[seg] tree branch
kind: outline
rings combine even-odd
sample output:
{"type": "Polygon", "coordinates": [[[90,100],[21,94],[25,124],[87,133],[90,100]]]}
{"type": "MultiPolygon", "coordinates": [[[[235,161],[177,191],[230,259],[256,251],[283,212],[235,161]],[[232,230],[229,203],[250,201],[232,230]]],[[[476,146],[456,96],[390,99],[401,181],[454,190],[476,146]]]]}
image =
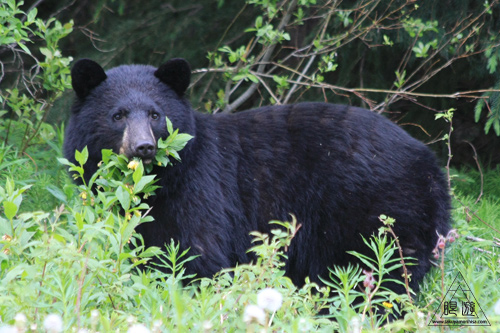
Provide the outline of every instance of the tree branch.
{"type": "MultiPolygon", "coordinates": [[[[223,112],[226,113],[231,113],[248,99],[257,89],[260,83],[252,83],[248,89],[233,102],[227,105],[223,112]]],[[[256,73],[262,74],[272,55],[277,44],[277,40],[274,40],[269,46],[263,56],[257,69],[256,73]]],[[[292,17],[293,11],[297,5],[298,0],[292,0],[289,6],[287,11],[283,17],[278,27],[278,31],[283,31],[292,17]]]]}

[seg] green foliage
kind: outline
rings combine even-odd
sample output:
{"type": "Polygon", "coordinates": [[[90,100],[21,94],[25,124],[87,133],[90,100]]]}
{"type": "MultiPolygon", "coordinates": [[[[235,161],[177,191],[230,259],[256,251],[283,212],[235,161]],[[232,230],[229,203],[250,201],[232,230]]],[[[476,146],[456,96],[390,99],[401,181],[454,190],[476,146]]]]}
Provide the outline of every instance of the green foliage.
{"type": "MultiPolygon", "coordinates": [[[[3,237],[0,243],[0,313],[4,322],[19,325],[20,312],[26,316],[28,324],[42,327],[44,319],[51,313],[59,314],[64,330],[113,331],[136,327],[140,323],[155,332],[196,330],[217,331],[225,330],[330,331],[351,332],[356,329],[371,330],[376,328],[414,330],[427,328],[424,313],[432,314],[433,308],[427,305],[428,300],[439,296],[441,291],[434,282],[437,270],[426,280],[420,306],[411,305],[405,295],[397,295],[383,287],[389,273],[401,267],[394,241],[384,235],[364,240],[375,258],[353,253],[363,264],[364,270],[354,266],[332,268],[330,278],[324,281],[327,286],[321,287],[306,280],[304,287],[298,288],[283,274],[287,250],[300,228],[293,216],[291,223],[272,221],[277,227],[268,234],[253,232],[256,261],[222,271],[212,279],[197,280],[196,284],[183,286],[181,282],[194,277],[185,275],[183,265],[193,259],[186,250],[180,254],[179,245],[171,241],[162,257],[163,265],[171,270],[171,275],[155,270],[139,270],[139,265],[162,252],[156,248],[143,248],[141,237],[132,230],[139,223],[152,223],[145,213],[148,208],[145,203],[131,199],[134,195],[145,196],[155,187],[153,178],[149,178],[141,191],[137,186],[146,176],[139,164],[133,171],[123,157],[104,151],[104,161],[93,180],[97,191],[92,191],[90,185],[73,186],[64,206],[47,213],[28,212],[17,217],[9,208],[4,210],[5,219],[0,220],[3,237]],[[405,308],[404,318],[391,322],[386,321],[390,313],[400,313],[405,308]],[[15,220],[15,236],[11,235],[10,217],[15,220]],[[316,316],[322,310],[328,313],[327,317],[316,316]],[[117,194],[120,188],[129,196],[117,194]]],[[[494,276],[470,269],[477,266],[466,265],[462,268],[485,308],[500,295],[480,293],[484,284],[500,275],[500,265],[492,266],[491,262],[475,255],[477,264],[489,263],[494,276]]],[[[11,202],[18,208],[29,189],[16,190],[9,180],[0,190],[0,203],[11,202]]],[[[77,164],[61,161],[78,173],[88,154],[83,151],[76,154],[77,164]]],[[[460,262],[466,263],[468,254],[473,256],[472,245],[465,243],[460,249],[460,262]]],[[[486,315],[496,325],[496,315],[490,310],[486,315]]],[[[452,246],[447,255],[455,255],[456,249],[452,246]]],[[[452,275],[446,281],[452,283],[452,275]]]]}
{"type": "Polygon", "coordinates": [[[4,169],[0,173],[0,181],[6,181],[7,177],[23,186],[32,185],[31,195],[28,199],[28,204],[41,209],[49,210],[54,208],[57,203],[47,195],[46,186],[60,185],[67,181],[62,168],[53,164],[48,171],[46,165],[54,162],[54,155],[60,155],[61,131],[46,121],[52,103],[61,96],[63,91],[70,86],[69,77],[69,64],[72,58],[63,56],[59,47],[60,41],[72,31],[73,22],[63,24],[54,18],[46,20],[38,18],[38,10],[34,8],[26,14],[23,10],[23,1],[0,1],[0,59],[1,71],[0,80],[2,88],[0,92],[0,162],[4,169]],[[11,57],[14,61],[5,61],[5,57],[11,57]],[[18,69],[30,65],[25,71],[18,69]],[[44,171],[40,171],[39,164],[43,167],[44,171]]]}
{"type": "Polygon", "coordinates": [[[478,170],[465,167],[458,170],[454,170],[454,175],[453,179],[454,191],[461,196],[474,196],[478,197],[481,193],[486,194],[492,199],[500,199],[500,166],[495,167],[497,168],[478,170]]]}
{"type": "Polygon", "coordinates": [[[417,46],[413,47],[412,49],[415,54],[417,58],[426,58],[429,56],[429,52],[431,48],[435,50],[437,47],[437,39],[434,39],[434,40],[430,42],[425,44],[421,42],[418,42],[417,46]]]}
{"type": "Polygon", "coordinates": [[[479,99],[475,107],[475,121],[478,123],[485,108],[487,112],[486,122],[484,126],[484,130],[487,135],[493,126],[496,135],[500,137],[500,92],[498,92],[500,89],[500,82],[499,80],[494,88],[498,90],[496,91],[486,92],[482,95],[484,97],[479,99]]]}
{"type": "Polygon", "coordinates": [[[434,20],[435,21],[430,21],[424,22],[419,18],[408,17],[403,20],[403,26],[405,30],[411,38],[419,37],[423,37],[425,33],[430,32],[439,33],[438,26],[438,21],[434,20]]]}
{"type": "Polygon", "coordinates": [[[330,300],[336,311],[329,310],[339,325],[339,332],[350,332],[355,328],[351,327],[356,323],[362,326],[368,325],[372,330],[387,323],[389,316],[394,314],[401,315],[402,305],[406,307],[409,301],[404,295],[398,295],[385,287],[387,283],[403,284],[402,282],[388,277],[389,273],[399,269],[402,265],[399,258],[395,256],[397,249],[395,240],[391,240],[385,235],[371,238],[369,240],[363,239],[364,243],[369,247],[374,258],[355,252],[349,252],[361,261],[363,269],[349,265],[347,268],[335,267],[331,271],[331,282],[326,281],[324,283],[339,293],[330,300]],[[359,288],[360,284],[364,288],[359,288]]]}
{"type": "Polygon", "coordinates": [[[26,56],[31,60],[35,60],[36,64],[28,76],[20,78],[27,81],[29,87],[26,93],[22,92],[17,88],[3,89],[0,93],[0,101],[2,105],[0,112],[0,128],[4,134],[2,138],[6,144],[13,132],[17,132],[19,128],[23,128],[20,146],[23,153],[42,130],[42,126],[48,126],[44,122],[49,106],[59,97],[64,89],[70,87],[68,66],[71,61],[71,57],[63,57],[58,46],[60,40],[69,34],[72,30],[73,22],[62,24],[53,18],[46,21],[36,18],[37,14],[36,8],[26,14],[19,9],[23,2],[12,1],[2,1],[0,9],[0,48],[6,47],[17,57],[22,61],[26,56]],[[26,44],[32,43],[37,39],[41,39],[45,44],[37,48],[43,57],[37,58],[26,44]],[[5,114],[10,114],[9,119],[3,118],[5,114]]]}
{"type": "Polygon", "coordinates": [[[402,87],[404,87],[403,86],[405,82],[406,71],[404,71],[401,73],[398,71],[395,72],[397,79],[394,83],[394,84],[398,89],[402,87]]]}
{"type": "Polygon", "coordinates": [[[259,39],[259,43],[264,44],[272,43],[272,44],[277,42],[280,43],[286,40],[290,40],[290,36],[288,33],[278,30],[276,30],[272,24],[263,24],[263,19],[260,15],[256,20],[254,28],[248,28],[245,32],[255,32],[255,36],[259,39]]]}
{"type": "Polygon", "coordinates": [[[493,48],[489,48],[485,51],[485,55],[488,59],[487,65],[487,69],[488,69],[490,74],[492,74],[496,72],[498,62],[500,59],[500,48],[496,47],[497,48],[491,47],[493,48]]]}
{"type": "MultiPolygon", "coordinates": [[[[1,244],[0,273],[1,287],[0,298],[0,314],[7,319],[20,312],[37,322],[49,308],[53,312],[64,314],[63,319],[66,328],[80,326],[91,311],[98,308],[102,311],[123,311],[130,313],[135,306],[140,293],[149,285],[155,290],[155,279],[162,276],[157,272],[135,276],[137,266],[144,264],[152,257],[162,252],[157,248],[144,248],[141,239],[134,231],[137,225],[153,221],[147,214],[149,206],[140,199],[151,195],[156,188],[154,176],[145,174],[141,161],[133,169],[129,168],[129,160],[104,149],[102,165],[86,185],[67,185],[65,189],[52,188],[53,192],[66,203],[52,212],[31,212],[17,215],[26,187],[16,190],[12,181],[7,179],[5,188],[0,187],[0,201],[6,218],[0,218],[0,232],[3,236],[1,244]]],[[[76,164],[60,159],[76,177],[80,177],[83,182],[83,167],[89,156],[85,149],[75,154],[76,164]]],[[[102,317],[102,330],[111,325],[127,325],[126,317],[130,314],[122,315],[116,324],[104,322],[115,315],[102,317]]],[[[177,147],[183,144],[173,138],[166,148],[177,147]]],[[[178,253],[172,243],[167,259],[178,253]]],[[[148,303],[144,301],[141,305],[148,307],[148,303]]],[[[179,271],[182,265],[181,261],[177,266],[179,271]]],[[[90,322],[87,327],[94,325],[90,322]]]]}

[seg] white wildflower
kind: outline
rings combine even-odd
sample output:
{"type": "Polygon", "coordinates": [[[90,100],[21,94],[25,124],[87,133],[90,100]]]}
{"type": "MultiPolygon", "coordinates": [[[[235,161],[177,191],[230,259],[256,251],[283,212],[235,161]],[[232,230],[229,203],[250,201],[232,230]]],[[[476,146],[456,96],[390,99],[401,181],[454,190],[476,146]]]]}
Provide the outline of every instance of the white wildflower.
{"type": "Polygon", "coordinates": [[[300,332],[308,332],[313,330],[313,325],[307,320],[309,319],[304,318],[300,318],[298,322],[298,328],[300,332]]]}
{"type": "Polygon", "coordinates": [[[155,320],[153,323],[153,331],[160,331],[163,323],[162,324],[162,320],[155,320]]]}
{"type": "Polygon", "coordinates": [[[354,333],[361,333],[361,321],[359,317],[358,316],[354,316],[356,317],[351,318],[348,324],[348,331],[354,333]]]}
{"type": "Polygon", "coordinates": [[[17,326],[18,322],[20,324],[26,324],[27,322],[27,317],[22,313],[18,313],[14,318],[14,319],[16,323],[17,326]]]}
{"type": "Polygon", "coordinates": [[[17,333],[17,328],[16,328],[13,326],[7,325],[3,325],[5,326],[0,326],[0,333],[17,333]]]}
{"type": "Polygon", "coordinates": [[[94,331],[99,321],[100,314],[99,310],[95,309],[93,309],[90,314],[91,325],[94,331]]]}
{"type": "Polygon", "coordinates": [[[0,333],[18,333],[18,330],[13,326],[7,325],[3,325],[5,326],[0,326],[0,333]]]}
{"type": "Polygon", "coordinates": [[[244,322],[248,324],[254,322],[256,322],[262,325],[264,325],[266,320],[266,316],[264,310],[258,306],[254,305],[247,305],[245,308],[243,318],[244,322]]]}
{"type": "Polygon", "coordinates": [[[61,316],[57,314],[50,314],[45,318],[44,323],[44,327],[47,332],[51,333],[55,333],[62,332],[63,330],[63,322],[61,316]]]}
{"type": "Polygon", "coordinates": [[[494,307],[494,310],[495,314],[500,315],[500,298],[496,303],[494,307]]]}
{"type": "Polygon", "coordinates": [[[19,313],[14,317],[15,323],[15,327],[17,328],[18,332],[25,332],[27,327],[27,318],[23,313],[19,313]]]}
{"type": "Polygon", "coordinates": [[[417,323],[416,323],[418,328],[423,329],[426,327],[425,318],[426,320],[425,315],[423,312],[419,311],[417,313],[417,323]]]}
{"type": "Polygon", "coordinates": [[[132,326],[135,322],[136,320],[134,316],[130,315],[131,316],[127,317],[127,323],[130,325],[128,326],[132,326]]]}
{"type": "Polygon", "coordinates": [[[283,298],[280,292],[271,288],[267,288],[260,291],[257,295],[257,303],[260,308],[273,312],[277,311],[281,307],[283,298]]]}
{"type": "Polygon", "coordinates": [[[128,333],[150,333],[150,331],[147,327],[142,324],[135,324],[131,326],[130,327],[127,332],[128,333]]]}
{"type": "Polygon", "coordinates": [[[91,311],[91,318],[92,320],[96,320],[98,319],[100,314],[99,311],[100,310],[95,309],[91,311]]]}
{"type": "Polygon", "coordinates": [[[213,326],[213,325],[209,320],[205,320],[207,321],[204,321],[202,325],[203,329],[203,331],[208,332],[212,330],[213,326]]]}

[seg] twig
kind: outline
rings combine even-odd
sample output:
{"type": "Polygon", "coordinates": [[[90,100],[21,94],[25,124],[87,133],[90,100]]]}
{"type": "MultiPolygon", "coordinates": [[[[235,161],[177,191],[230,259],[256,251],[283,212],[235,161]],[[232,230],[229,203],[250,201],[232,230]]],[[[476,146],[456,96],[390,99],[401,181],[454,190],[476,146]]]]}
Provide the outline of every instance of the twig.
{"type": "Polygon", "coordinates": [[[450,115],[449,122],[450,123],[447,141],[446,143],[448,148],[448,157],[446,166],[447,174],[448,187],[448,191],[451,191],[451,180],[450,169],[451,161],[453,156],[451,148],[451,137],[453,130],[453,125],[452,121],[453,121],[452,117],[450,115]]]}
{"type": "Polygon", "coordinates": [[[478,158],[477,152],[474,146],[471,142],[467,141],[464,142],[466,142],[470,145],[474,152],[474,154],[473,158],[475,161],[479,171],[481,180],[480,189],[480,193],[474,204],[474,205],[478,203],[481,198],[483,194],[484,184],[484,177],[478,158]]]}
{"type": "Polygon", "coordinates": [[[406,288],[407,295],[411,304],[413,304],[413,301],[410,292],[408,273],[406,265],[404,259],[402,248],[399,242],[399,240],[395,233],[391,227],[392,226],[388,226],[389,231],[395,240],[398,250],[400,258],[400,262],[402,265],[404,273],[405,286],[406,288]]]}
{"type": "MultiPolygon", "coordinates": [[[[472,215],[478,219],[478,220],[491,229],[500,234],[500,230],[497,229],[479,217],[475,212],[471,212],[472,215]]],[[[462,206],[467,208],[468,210],[468,206],[467,206],[462,202],[458,196],[455,196],[455,198],[462,206]]]]}
{"type": "Polygon", "coordinates": [[[77,296],[77,298],[75,308],[75,313],[77,316],[77,329],[79,329],[80,328],[81,314],[80,315],[81,308],[80,306],[84,280],[87,268],[87,265],[89,257],[90,252],[88,252],[87,255],[81,274],[77,296]]]}
{"type": "MultiPolygon", "coordinates": [[[[300,82],[307,72],[314,61],[316,57],[316,55],[312,55],[309,59],[304,69],[301,74],[296,81],[300,82]]],[[[324,36],[333,11],[330,11],[327,17],[320,35],[320,40],[322,40],[324,36]]],[[[292,95],[298,87],[298,83],[295,83],[289,91],[283,102],[286,104],[290,99],[292,95]]],[[[311,44],[309,49],[311,49],[313,45],[314,44],[311,44]]]]}
{"type": "MultiPolygon", "coordinates": [[[[453,32],[451,37],[438,48],[415,69],[409,76],[406,80],[407,82],[418,72],[422,69],[447,46],[448,46],[453,39],[464,31],[468,28],[482,16],[487,12],[488,8],[485,8],[479,15],[467,23],[463,26],[461,26],[465,19],[457,23],[454,29],[458,29],[453,32]]],[[[454,57],[449,60],[443,65],[438,68],[432,72],[425,75],[425,76],[406,87],[406,89],[415,89],[419,87],[426,82],[435,75],[445,68],[451,65],[453,62],[462,58],[471,56],[466,54],[460,56],[454,57]]],[[[397,98],[391,98],[391,100],[388,104],[393,102],[397,100],[397,98]]],[[[466,37],[468,38],[471,36],[470,34],[466,37]]],[[[496,4],[497,0],[493,2],[496,4]]],[[[417,34],[418,39],[419,34],[417,34]]],[[[431,67],[435,65],[431,65],[431,67]]]]}
{"type": "MultiPolygon", "coordinates": [[[[495,257],[498,257],[498,254],[492,252],[481,248],[475,247],[473,247],[473,249],[479,252],[485,253],[491,255],[495,257]]],[[[500,263],[500,259],[498,259],[497,262],[500,263]]]]}
{"type": "MultiPolygon", "coordinates": [[[[258,89],[259,83],[252,83],[250,87],[232,103],[227,105],[223,112],[226,113],[231,113],[243,103],[258,89]]],[[[269,46],[266,51],[262,58],[261,63],[257,69],[257,73],[262,74],[273,53],[277,43],[276,39],[269,46]]],[[[289,6],[287,11],[281,21],[278,27],[277,31],[282,31],[286,26],[292,17],[293,11],[297,4],[299,0],[293,0],[289,6]]]]}
{"type": "Polygon", "coordinates": [[[379,218],[382,223],[383,223],[386,228],[386,232],[387,231],[391,234],[395,241],[397,246],[400,258],[400,262],[403,268],[405,284],[407,295],[411,304],[413,304],[413,301],[410,292],[409,282],[408,275],[408,271],[405,262],[402,248],[399,242],[399,240],[392,227],[390,223],[384,219],[380,217],[379,218]]]}
{"type": "MultiPolygon", "coordinates": [[[[297,80],[298,83],[296,83],[291,87],[286,96],[283,102],[286,104],[290,99],[293,93],[294,93],[303,77],[301,74],[297,80]]],[[[308,62],[304,68],[303,72],[301,73],[305,75],[314,61],[316,56],[317,55],[312,55],[314,56],[310,57],[308,62]]]]}
{"type": "Polygon", "coordinates": [[[261,77],[257,77],[257,78],[259,81],[265,88],[271,96],[276,102],[276,104],[281,105],[279,104],[283,104],[282,103],[279,98],[275,95],[269,87],[261,77]]]}
{"type": "MultiPolygon", "coordinates": [[[[442,98],[459,99],[457,98],[480,99],[489,99],[489,97],[480,95],[481,94],[489,92],[495,92],[500,93],[500,89],[483,89],[463,91],[447,94],[422,93],[387,89],[361,88],[347,88],[325,83],[315,83],[313,79],[310,77],[281,64],[272,63],[298,74],[311,81],[309,82],[303,82],[296,80],[287,80],[288,83],[301,85],[314,88],[329,89],[335,91],[335,90],[350,93],[361,93],[365,92],[404,95],[418,97],[442,98]]],[[[227,68],[202,68],[192,71],[193,74],[197,74],[211,72],[217,72],[224,73],[228,70],[231,70],[231,66],[227,68]]],[[[249,72],[257,77],[260,76],[270,78],[272,78],[272,75],[259,73],[253,71],[249,72]]]]}
{"type": "MultiPolygon", "coordinates": [[[[107,293],[108,297],[114,310],[119,310],[116,308],[111,295],[108,291],[107,293]]],[[[102,288],[103,287],[104,289],[104,286],[99,277],[100,276],[96,276],[96,277],[98,281],[102,288]]]]}
{"type": "MultiPolygon", "coordinates": [[[[475,236],[474,236],[466,236],[466,239],[471,241],[480,242],[486,242],[490,240],[483,239],[475,236]]],[[[500,241],[494,240],[492,242],[493,246],[500,247],[500,241]]]]}

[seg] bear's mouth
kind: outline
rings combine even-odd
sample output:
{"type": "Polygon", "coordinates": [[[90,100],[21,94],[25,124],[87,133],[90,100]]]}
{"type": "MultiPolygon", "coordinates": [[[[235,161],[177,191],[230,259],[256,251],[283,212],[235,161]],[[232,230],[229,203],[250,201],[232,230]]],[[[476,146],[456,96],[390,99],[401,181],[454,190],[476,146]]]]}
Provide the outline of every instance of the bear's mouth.
{"type": "Polygon", "coordinates": [[[152,159],[142,159],[143,163],[147,165],[152,163],[152,159]]]}

